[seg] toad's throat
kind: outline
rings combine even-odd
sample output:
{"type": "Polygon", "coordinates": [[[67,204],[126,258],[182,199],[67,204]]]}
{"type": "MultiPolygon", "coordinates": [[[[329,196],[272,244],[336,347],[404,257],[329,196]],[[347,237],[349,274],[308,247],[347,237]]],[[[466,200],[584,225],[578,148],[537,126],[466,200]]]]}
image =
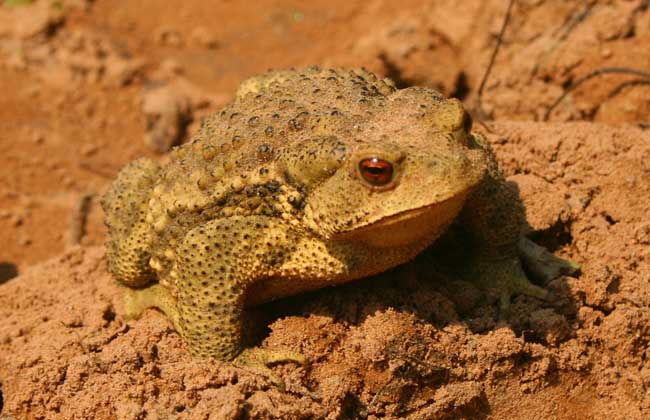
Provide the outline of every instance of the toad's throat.
{"type": "Polygon", "coordinates": [[[408,210],[389,216],[385,217],[370,224],[350,231],[338,234],[332,239],[336,240],[362,242],[374,247],[397,247],[415,245],[424,241],[430,243],[442,234],[456,217],[463,206],[468,193],[460,193],[441,202],[418,208],[408,210]]]}

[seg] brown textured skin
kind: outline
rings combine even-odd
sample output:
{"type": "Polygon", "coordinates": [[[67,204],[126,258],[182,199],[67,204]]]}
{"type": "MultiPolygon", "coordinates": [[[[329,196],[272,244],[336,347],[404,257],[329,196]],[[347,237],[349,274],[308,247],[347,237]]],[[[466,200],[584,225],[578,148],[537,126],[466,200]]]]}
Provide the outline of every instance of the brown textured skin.
{"type": "Polygon", "coordinates": [[[514,292],[544,294],[528,283],[516,254],[521,222],[491,153],[480,137],[468,134],[468,117],[457,99],[444,99],[437,91],[425,88],[395,89],[394,84],[365,71],[311,70],[274,72],[243,82],[234,101],[220,112],[207,118],[193,141],[173,150],[170,163],[163,168],[141,158],[124,168],[103,201],[109,233],[108,250],[109,271],[127,288],[126,310],[135,317],[146,307],[155,306],[166,312],[194,355],[232,360],[241,350],[243,312],[246,306],[371,275],[410,260],[435,240],[460,213],[463,222],[485,250],[475,263],[487,281],[504,289],[505,300],[514,292]],[[375,156],[393,163],[394,177],[388,185],[377,187],[366,182],[360,174],[359,160],[375,156]]]}

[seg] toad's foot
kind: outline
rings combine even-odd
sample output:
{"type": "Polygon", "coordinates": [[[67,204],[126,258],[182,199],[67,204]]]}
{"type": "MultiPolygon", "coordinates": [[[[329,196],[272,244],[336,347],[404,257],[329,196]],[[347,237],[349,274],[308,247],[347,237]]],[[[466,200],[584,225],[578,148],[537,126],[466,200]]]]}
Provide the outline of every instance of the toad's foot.
{"type": "Polygon", "coordinates": [[[548,293],[545,289],[530,282],[529,278],[523,268],[524,265],[532,277],[544,284],[553,279],[563,275],[572,274],[579,270],[579,265],[555,256],[545,249],[526,238],[521,237],[518,246],[518,255],[509,251],[503,256],[495,254],[493,249],[488,249],[475,256],[476,260],[473,268],[475,277],[483,288],[499,290],[499,314],[501,318],[507,317],[512,296],[522,294],[545,300],[548,298],[548,293]]]}
{"type": "Polygon", "coordinates": [[[489,258],[482,258],[478,265],[480,267],[479,281],[483,287],[490,289],[496,289],[499,293],[499,314],[500,318],[506,318],[508,315],[512,296],[519,294],[523,294],[545,300],[548,296],[548,292],[540,286],[535,285],[530,282],[523,269],[519,258],[515,257],[497,259],[489,258]]]}
{"type": "Polygon", "coordinates": [[[526,237],[521,236],[519,242],[519,254],[523,264],[531,276],[545,284],[552,280],[561,276],[574,274],[580,270],[580,265],[568,260],[563,259],[552,254],[545,248],[538,245],[526,237]]]}
{"type": "Polygon", "coordinates": [[[548,291],[541,287],[531,283],[523,270],[519,261],[515,260],[500,267],[494,267],[495,273],[497,273],[503,286],[500,291],[499,300],[499,316],[503,319],[509,315],[510,303],[513,295],[522,294],[544,300],[548,298],[548,291]],[[506,265],[511,265],[511,267],[506,267],[506,265]]]}
{"type": "Polygon", "coordinates": [[[270,368],[271,365],[278,363],[291,362],[306,366],[308,365],[308,361],[302,354],[294,352],[281,350],[270,350],[255,348],[251,349],[246,349],[239,354],[233,361],[235,365],[249,368],[262,374],[269,378],[279,389],[284,390],[285,386],[284,381],[273,372],[270,368]]]}

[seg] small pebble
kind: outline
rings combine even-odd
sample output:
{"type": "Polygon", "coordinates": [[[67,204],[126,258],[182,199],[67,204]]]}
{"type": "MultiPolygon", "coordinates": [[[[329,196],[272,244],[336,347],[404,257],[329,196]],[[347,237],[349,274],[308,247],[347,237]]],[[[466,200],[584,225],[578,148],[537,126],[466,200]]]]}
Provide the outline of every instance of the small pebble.
{"type": "Polygon", "coordinates": [[[11,222],[12,226],[17,227],[21,226],[23,224],[24,220],[22,216],[17,214],[12,214],[11,217],[11,222]]]}
{"type": "Polygon", "coordinates": [[[32,140],[35,144],[39,144],[39,145],[44,143],[45,139],[44,135],[40,132],[34,132],[32,135],[32,140]]]}
{"type": "Polygon", "coordinates": [[[192,41],[198,45],[206,48],[213,49],[218,47],[218,43],[216,37],[212,34],[204,27],[197,27],[192,31],[191,36],[192,41]]]}
{"type": "Polygon", "coordinates": [[[32,240],[28,237],[22,237],[18,239],[18,245],[23,246],[28,246],[32,244],[32,240]]]}
{"type": "Polygon", "coordinates": [[[182,39],[179,33],[175,30],[171,28],[167,27],[162,27],[157,30],[155,35],[155,39],[158,43],[169,46],[176,47],[180,47],[183,43],[182,39]]]}
{"type": "Polygon", "coordinates": [[[97,145],[93,144],[86,144],[81,147],[81,154],[86,157],[94,155],[99,149],[97,145]]]}

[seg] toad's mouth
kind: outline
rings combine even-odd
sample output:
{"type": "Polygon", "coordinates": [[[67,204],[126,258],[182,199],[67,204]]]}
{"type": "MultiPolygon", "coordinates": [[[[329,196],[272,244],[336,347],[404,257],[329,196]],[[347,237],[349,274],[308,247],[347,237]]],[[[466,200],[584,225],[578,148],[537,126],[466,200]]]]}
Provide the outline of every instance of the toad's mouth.
{"type": "Polygon", "coordinates": [[[333,240],[346,240],[362,242],[375,247],[395,247],[413,245],[425,241],[432,242],[444,232],[461,210],[468,193],[461,193],[440,202],[426,206],[407,210],[382,218],[367,225],[336,235],[333,240]]]}

